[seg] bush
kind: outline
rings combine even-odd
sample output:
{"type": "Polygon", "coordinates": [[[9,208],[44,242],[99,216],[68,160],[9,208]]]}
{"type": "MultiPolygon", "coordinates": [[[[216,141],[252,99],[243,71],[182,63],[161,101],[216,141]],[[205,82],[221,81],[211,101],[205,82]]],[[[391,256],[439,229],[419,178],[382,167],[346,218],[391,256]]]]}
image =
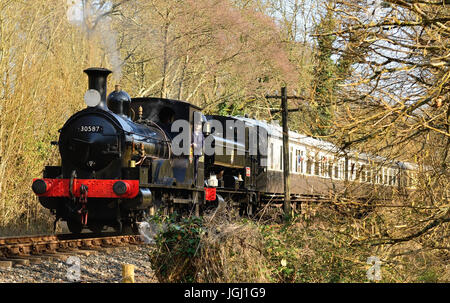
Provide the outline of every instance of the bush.
{"type": "Polygon", "coordinates": [[[270,282],[270,275],[269,264],[264,254],[263,239],[255,225],[241,220],[232,223],[231,212],[223,210],[218,210],[202,218],[192,217],[176,222],[175,217],[158,216],[152,221],[167,224],[167,228],[155,237],[156,247],[149,254],[153,269],[160,282],[207,282],[211,283],[224,282],[270,282]]]}
{"type": "Polygon", "coordinates": [[[436,272],[430,269],[429,269],[427,270],[426,270],[420,275],[419,276],[417,280],[419,281],[417,282],[428,283],[435,283],[439,282],[439,278],[436,272]]]}
{"type": "Polygon", "coordinates": [[[364,266],[362,260],[352,259],[358,255],[365,255],[361,252],[357,253],[344,244],[344,239],[333,233],[323,230],[311,228],[306,228],[300,224],[288,224],[284,225],[271,225],[261,226],[261,232],[264,238],[267,254],[270,259],[271,265],[272,281],[287,283],[293,282],[297,283],[314,282],[326,283],[347,282],[364,282],[366,270],[364,266]]]}
{"type": "Polygon", "coordinates": [[[204,232],[203,227],[203,222],[202,218],[196,217],[192,217],[183,219],[179,222],[176,221],[176,214],[169,216],[154,216],[151,223],[156,224],[160,224],[165,226],[161,232],[157,234],[155,238],[156,248],[150,251],[149,255],[152,267],[157,277],[160,282],[194,282],[198,271],[195,262],[195,257],[200,246],[200,240],[201,236],[204,232]]]}

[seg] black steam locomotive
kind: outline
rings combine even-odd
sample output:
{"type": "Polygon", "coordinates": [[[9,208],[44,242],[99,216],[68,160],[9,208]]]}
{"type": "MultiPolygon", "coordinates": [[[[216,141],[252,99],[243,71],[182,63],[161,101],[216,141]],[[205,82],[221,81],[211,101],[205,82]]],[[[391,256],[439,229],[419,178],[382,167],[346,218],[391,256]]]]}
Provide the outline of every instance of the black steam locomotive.
{"type": "MultiPolygon", "coordinates": [[[[206,118],[198,107],[182,101],[157,98],[132,98],[118,87],[106,98],[106,89],[107,78],[111,71],[101,68],[89,68],[84,71],[89,77],[89,89],[84,96],[88,108],[78,112],[68,119],[60,131],[59,141],[52,144],[58,144],[61,157],[61,166],[45,166],[42,179],[34,179],[32,188],[42,205],[52,211],[56,216],[55,225],[58,220],[66,221],[69,229],[73,233],[80,233],[84,227],[98,233],[109,225],[118,231],[136,230],[136,223],[144,219],[146,215],[160,208],[167,212],[175,210],[181,213],[187,211],[198,215],[207,202],[218,202],[215,188],[205,186],[204,171],[205,157],[195,160],[192,151],[188,154],[175,156],[171,150],[171,142],[178,133],[171,130],[171,124],[176,120],[185,120],[192,127],[195,115],[205,123],[206,118]]],[[[207,160],[213,165],[214,157],[207,160]]]]}

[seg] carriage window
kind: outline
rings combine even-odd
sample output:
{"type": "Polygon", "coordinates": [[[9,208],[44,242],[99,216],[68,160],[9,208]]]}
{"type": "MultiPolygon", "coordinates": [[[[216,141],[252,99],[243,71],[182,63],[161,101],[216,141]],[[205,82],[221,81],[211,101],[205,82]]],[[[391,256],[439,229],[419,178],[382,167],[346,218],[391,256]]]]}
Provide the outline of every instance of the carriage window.
{"type": "Polygon", "coordinates": [[[366,169],[365,165],[361,165],[360,172],[361,177],[361,181],[364,182],[366,181],[366,169]]]}
{"type": "Polygon", "coordinates": [[[370,167],[369,167],[367,171],[367,182],[373,183],[372,175],[372,171],[370,167]]]}
{"type": "Polygon", "coordinates": [[[355,180],[360,181],[361,171],[360,165],[358,163],[356,166],[356,173],[355,180]]]}
{"type": "Polygon", "coordinates": [[[304,159],[304,153],[302,150],[300,153],[301,160],[300,158],[300,169],[301,173],[304,173],[304,167],[303,163],[304,159]]]}
{"type": "Polygon", "coordinates": [[[325,157],[321,157],[320,159],[321,163],[321,166],[320,171],[322,176],[326,176],[327,172],[326,166],[327,164],[326,159],[325,157]]]}
{"type": "Polygon", "coordinates": [[[312,161],[309,157],[306,162],[306,173],[311,175],[312,173],[312,161]]]}
{"type": "Polygon", "coordinates": [[[270,159],[271,163],[270,165],[271,169],[274,169],[274,145],[272,142],[270,145],[270,159]]]}
{"type": "Polygon", "coordinates": [[[279,169],[282,170],[283,170],[283,147],[281,144],[280,149],[280,162],[279,162],[280,164],[279,169]]]}
{"type": "Polygon", "coordinates": [[[334,167],[334,176],[335,178],[339,178],[339,165],[337,162],[334,167]]]}
{"type": "Polygon", "coordinates": [[[314,173],[315,175],[319,175],[320,169],[320,163],[318,158],[315,158],[314,169],[314,173]]]}
{"type": "Polygon", "coordinates": [[[332,178],[333,172],[333,165],[331,161],[328,163],[328,170],[327,174],[329,178],[332,178]]]}
{"type": "Polygon", "coordinates": [[[289,158],[291,162],[290,164],[289,162],[290,169],[293,173],[294,169],[294,166],[295,160],[292,159],[293,150],[291,146],[291,151],[289,153],[289,158]]]}

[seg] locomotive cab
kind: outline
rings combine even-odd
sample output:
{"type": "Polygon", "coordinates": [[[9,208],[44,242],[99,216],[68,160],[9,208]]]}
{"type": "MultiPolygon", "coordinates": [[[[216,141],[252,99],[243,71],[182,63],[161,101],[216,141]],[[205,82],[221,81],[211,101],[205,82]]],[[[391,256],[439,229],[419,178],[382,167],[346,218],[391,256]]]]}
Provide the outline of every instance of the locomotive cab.
{"type": "Polygon", "coordinates": [[[206,121],[199,107],[183,101],[170,99],[147,97],[141,98],[132,98],[131,107],[131,111],[138,113],[134,120],[137,123],[153,126],[163,130],[167,137],[167,140],[172,142],[171,146],[172,150],[171,159],[154,161],[151,172],[153,182],[159,184],[182,186],[193,186],[199,188],[203,188],[204,167],[203,163],[204,156],[200,157],[198,165],[196,165],[191,144],[193,139],[194,125],[194,121],[199,120],[206,121]],[[173,127],[175,122],[180,122],[181,128],[173,127]],[[180,145],[178,147],[178,139],[182,138],[180,145]],[[195,177],[195,169],[199,169],[195,177]],[[180,137],[176,138],[179,134],[180,137]]]}

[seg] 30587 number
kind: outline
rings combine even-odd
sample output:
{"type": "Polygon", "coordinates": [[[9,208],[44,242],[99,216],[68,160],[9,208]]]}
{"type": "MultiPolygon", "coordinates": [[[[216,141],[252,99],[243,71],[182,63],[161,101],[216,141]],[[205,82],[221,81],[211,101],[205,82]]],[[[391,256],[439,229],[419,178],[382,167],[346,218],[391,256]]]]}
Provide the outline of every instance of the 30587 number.
{"type": "Polygon", "coordinates": [[[92,132],[97,133],[102,132],[102,128],[101,126],[91,125],[83,125],[78,128],[78,130],[81,132],[92,132]]]}

